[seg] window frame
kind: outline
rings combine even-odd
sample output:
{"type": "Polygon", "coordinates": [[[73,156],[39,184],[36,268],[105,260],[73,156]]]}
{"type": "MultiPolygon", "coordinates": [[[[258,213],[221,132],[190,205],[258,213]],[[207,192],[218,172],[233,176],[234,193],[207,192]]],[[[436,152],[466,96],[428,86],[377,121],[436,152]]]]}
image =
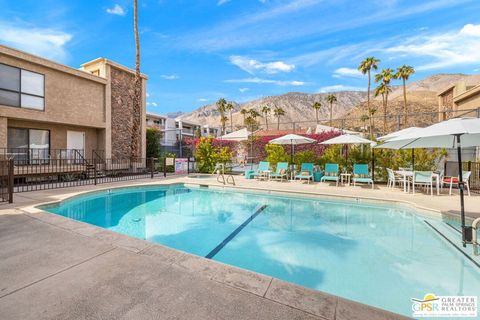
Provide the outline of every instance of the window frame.
{"type": "Polygon", "coordinates": [[[46,87],[46,75],[38,72],[22,68],[4,63],[0,63],[2,65],[9,66],[7,67],[15,68],[19,70],[19,91],[1,88],[0,89],[1,90],[8,92],[15,93],[19,95],[19,106],[4,104],[5,106],[17,108],[43,112],[45,111],[45,105],[46,107],[45,99],[46,91],[45,93],[46,87]],[[43,96],[37,95],[36,94],[24,93],[22,91],[22,71],[25,71],[37,74],[42,76],[43,78],[43,96]],[[22,95],[26,95],[43,99],[43,105],[42,109],[39,109],[31,107],[26,107],[22,106],[22,95]]]}
{"type": "MultiPolygon", "coordinates": [[[[35,149],[30,147],[30,141],[31,143],[30,134],[30,130],[47,131],[48,133],[48,149],[44,149],[49,151],[47,152],[48,158],[46,159],[40,159],[44,161],[41,163],[36,163],[38,164],[49,164],[50,160],[51,148],[51,130],[49,129],[38,128],[32,127],[21,127],[11,126],[13,127],[8,126],[7,129],[7,151],[11,149],[23,149],[21,148],[9,147],[8,144],[8,129],[26,130],[28,132],[27,137],[28,139],[27,144],[27,148],[24,148],[28,150],[27,157],[27,162],[22,164],[25,165],[31,165],[36,164],[32,163],[31,154],[30,150],[35,149]]],[[[37,149],[44,150],[40,148],[39,148],[37,149]]],[[[15,165],[19,165],[18,163],[15,165]]]]}

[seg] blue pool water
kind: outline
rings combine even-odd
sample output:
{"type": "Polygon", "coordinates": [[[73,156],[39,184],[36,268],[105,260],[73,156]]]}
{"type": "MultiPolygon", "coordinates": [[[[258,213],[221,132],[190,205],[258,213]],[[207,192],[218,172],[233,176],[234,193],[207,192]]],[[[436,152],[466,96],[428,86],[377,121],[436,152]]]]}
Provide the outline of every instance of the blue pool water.
{"type": "Polygon", "coordinates": [[[177,185],[118,189],[90,194],[66,200],[59,205],[42,208],[47,211],[201,256],[206,256],[218,248],[212,259],[388,310],[411,316],[411,298],[422,298],[427,292],[439,295],[480,295],[480,269],[434,231],[425,221],[443,232],[450,232],[458,239],[453,228],[445,228],[439,219],[421,216],[408,208],[346,200],[277,196],[259,193],[192,188],[177,185]],[[256,212],[254,219],[249,218],[256,212]]]}

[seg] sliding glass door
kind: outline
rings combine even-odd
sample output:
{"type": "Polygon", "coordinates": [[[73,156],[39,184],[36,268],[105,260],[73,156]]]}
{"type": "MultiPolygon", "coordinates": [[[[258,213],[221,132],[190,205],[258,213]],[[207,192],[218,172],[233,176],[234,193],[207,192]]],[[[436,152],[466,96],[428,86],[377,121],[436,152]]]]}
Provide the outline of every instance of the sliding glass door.
{"type": "Polygon", "coordinates": [[[8,152],[10,156],[14,158],[16,164],[47,164],[49,160],[50,142],[50,134],[49,130],[32,129],[24,128],[8,128],[8,152]]]}

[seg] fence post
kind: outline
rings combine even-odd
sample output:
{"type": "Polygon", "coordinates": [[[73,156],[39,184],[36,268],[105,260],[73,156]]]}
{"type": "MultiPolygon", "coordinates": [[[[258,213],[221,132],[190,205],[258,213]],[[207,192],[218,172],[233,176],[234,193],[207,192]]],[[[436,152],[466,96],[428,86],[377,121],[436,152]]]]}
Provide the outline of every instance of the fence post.
{"type": "Polygon", "coordinates": [[[97,185],[97,164],[96,157],[93,162],[94,163],[93,167],[94,173],[94,185],[97,185]]]}
{"type": "Polygon", "coordinates": [[[154,177],[154,159],[152,156],[150,159],[150,169],[151,179],[155,178],[154,177]]]}
{"type": "Polygon", "coordinates": [[[168,176],[167,175],[166,160],[166,156],[163,160],[164,177],[168,176]]]}
{"type": "Polygon", "coordinates": [[[9,203],[13,203],[13,199],[14,181],[14,160],[12,159],[10,159],[8,163],[8,189],[9,199],[9,203]]]}
{"type": "Polygon", "coordinates": [[[187,174],[191,173],[190,172],[190,157],[188,157],[187,160],[187,174]]]}

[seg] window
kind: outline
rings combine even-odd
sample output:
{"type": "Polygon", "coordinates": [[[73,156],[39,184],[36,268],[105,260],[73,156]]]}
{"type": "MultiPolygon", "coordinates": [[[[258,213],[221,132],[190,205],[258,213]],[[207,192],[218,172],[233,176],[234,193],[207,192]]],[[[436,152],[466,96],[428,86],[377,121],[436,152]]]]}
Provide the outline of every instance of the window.
{"type": "Polygon", "coordinates": [[[8,149],[8,153],[13,156],[16,164],[43,164],[48,163],[50,144],[50,132],[47,130],[20,128],[8,128],[8,136],[7,141],[8,149]]]}
{"type": "Polygon", "coordinates": [[[44,75],[10,66],[2,64],[0,64],[0,104],[15,107],[29,108],[39,110],[44,110],[44,75]]]}

